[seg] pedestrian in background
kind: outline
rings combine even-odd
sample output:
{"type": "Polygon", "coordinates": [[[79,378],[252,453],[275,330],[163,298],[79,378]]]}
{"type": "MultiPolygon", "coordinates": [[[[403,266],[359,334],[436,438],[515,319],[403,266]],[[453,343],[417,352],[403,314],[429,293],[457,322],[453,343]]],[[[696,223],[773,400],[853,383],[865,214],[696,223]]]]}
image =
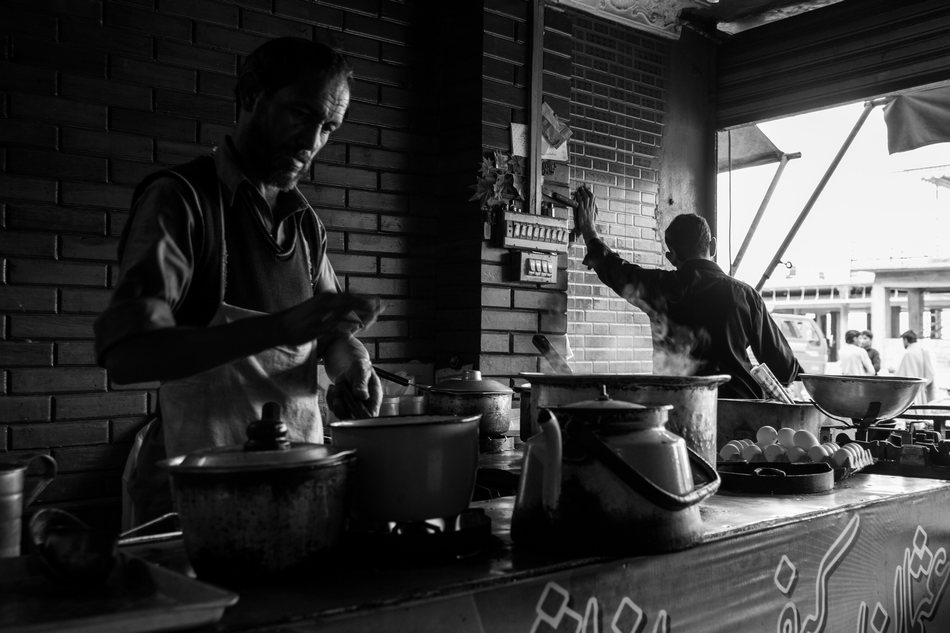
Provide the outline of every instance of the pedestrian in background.
{"type": "Polygon", "coordinates": [[[842,375],[854,375],[859,376],[875,374],[875,369],[866,350],[857,344],[860,332],[856,330],[848,330],[845,334],[845,343],[839,351],[839,358],[840,370],[842,375]]]}
{"type": "Polygon", "coordinates": [[[873,366],[875,375],[880,373],[881,367],[881,357],[879,352],[872,347],[873,333],[868,330],[864,330],[859,333],[858,342],[859,346],[865,349],[870,359],[873,366]]]}
{"type": "Polygon", "coordinates": [[[896,373],[899,376],[923,378],[928,382],[919,389],[914,404],[924,404],[936,398],[934,363],[929,351],[923,348],[918,342],[917,334],[912,330],[907,330],[901,336],[905,351],[896,373]]]}

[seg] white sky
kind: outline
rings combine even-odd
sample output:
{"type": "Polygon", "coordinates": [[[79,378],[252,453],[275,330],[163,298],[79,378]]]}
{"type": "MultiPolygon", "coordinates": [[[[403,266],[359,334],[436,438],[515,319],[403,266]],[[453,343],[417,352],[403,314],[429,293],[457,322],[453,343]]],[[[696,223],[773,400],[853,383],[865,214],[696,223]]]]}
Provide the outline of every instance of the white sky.
{"type": "MultiPolygon", "coordinates": [[[[920,180],[926,176],[950,175],[950,143],[937,144],[888,156],[882,106],[874,107],[781,260],[794,263],[797,280],[817,280],[820,272],[829,280],[848,280],[851,259],[914,256],[947,256],[950,236],[950,190],[920,180]]],[[[760,123],[759,128],[785,153],[801,152],[802,156],[788,163],[741,264],[735,276],[755,286],[864,109],[862,102],[821,111],[760,123]]],[[[719,175],[718,223],[719,263],[725,270],[735,257],[776,170],[778,163],[733,171],[719,175]]],[[[771,281],[783,281],[788,271],[781,264],[772,272],[771,281]]]]}

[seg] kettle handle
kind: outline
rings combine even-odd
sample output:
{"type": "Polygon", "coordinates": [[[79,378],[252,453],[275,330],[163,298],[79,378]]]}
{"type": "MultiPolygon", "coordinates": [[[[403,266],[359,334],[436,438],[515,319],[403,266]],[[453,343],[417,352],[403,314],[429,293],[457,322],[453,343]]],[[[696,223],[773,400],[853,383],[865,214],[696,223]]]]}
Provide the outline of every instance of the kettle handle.
{"type": "Polygon", "coordinates": [[[25,461],[24,467],[27,467],[37,460],[41,461],[43,465],[43,472],[40,476],[40,479],[24,497],[23,507],[25,507],[31,504],[53,480],[57,473],[57,464],[55,460],[52,456],[44,454],[37,454],[25,461]]]}
{"type": "Polygon", "coordinates": [[[693,450],[686,447],[691,467],[699,472],[707,482],[684,494],[673,493],[659,486],[625,461],[611,449],[590,429],[584,424],[571,421],[565,425],[565,431],[571,438],[576,440],[632,489],[637,491],[654,504],[668,510],[680,510],[692,506],[717,491],[720,485],[720,478],[717,472],[693,450]]]}
{"type": "Polygon", "coordinates": [[[543,461],[541,492],[542,507],[550,514],[556,510],[559,504],[561,491],[562,436],[558,420],[550,410],[542,409],[539,414],[538,421],[540,428],[539,434],[544,437],[543,453],[541,457],[543,461]]]}

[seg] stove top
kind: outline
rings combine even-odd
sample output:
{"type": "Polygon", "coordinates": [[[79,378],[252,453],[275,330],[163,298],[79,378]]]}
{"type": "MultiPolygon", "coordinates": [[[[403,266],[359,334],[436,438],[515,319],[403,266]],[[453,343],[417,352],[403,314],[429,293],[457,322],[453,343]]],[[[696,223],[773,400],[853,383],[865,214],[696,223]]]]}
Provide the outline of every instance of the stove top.
{"type": "Polygon", "coordinates": [[[491,521],[482,508],[470,508],[455,516],[434,518],[415,522],[350,522],[345,540],[349,553],[357,558],[373,563],[417,564],[421,561],[441,561],[475,557],[487,551],[492,541],[491,521]]]}

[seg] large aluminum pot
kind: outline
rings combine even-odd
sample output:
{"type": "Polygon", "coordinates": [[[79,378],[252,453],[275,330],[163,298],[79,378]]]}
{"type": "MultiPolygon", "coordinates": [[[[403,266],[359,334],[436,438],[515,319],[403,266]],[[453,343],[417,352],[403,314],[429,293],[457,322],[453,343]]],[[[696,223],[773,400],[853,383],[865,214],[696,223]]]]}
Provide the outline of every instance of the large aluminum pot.
{"type": "Polygon", "coordinates": [[[481,421],[479,425],[479,433],[483,436],[502,436],[509,430],[513,390],[496,381],[482,378],[480,370],[468,370],[460,377],[442,381],[431,387],[428,396],[428,413],[438,415],[461,416],[481,415],[481,421]]]}
{"type": "Polygon", "coordinates": [[[286,450],[246,450],[242,445],[198,451],[159,462],[170,472],[174,500],[180,517],[186,553],[198,576],[226,583],[267,578],[292,576],[296,573],[313,572],[315,566],[333,554],[344,533],[351,471],[356,452],[317,444],[292,443],[286,450]]]}
{"type": "Polygon", "coordinates": [[[522,372],[520,375],[530,382],[531,386],[527,435],[522,428],[522,436],[530,436],[537,432],[538,413],[542,407],[556,407],[576,402],[597,399],[605,386],[611,399],[641,404],[665,404],[673,406],[666,426],[671,431],[682,437],[687,445],[711,465],[716,464],[717,408],[718,387],[732,378],[728,375],[694,376],[676,376],[641,374],[579,374],[571,375],[522,372]]]}
{"type": "Polygon", "coordinates": [[[364,524],[390,522],[415,522],[458,515],[467,508],[472,498],[478,461],[478,434],[479,416],[424,415],[375,418],[331,422],[334,445],[340,448],[355,449],[360,457],[355,472],[350,512],[353,520],[364,524]]]}

